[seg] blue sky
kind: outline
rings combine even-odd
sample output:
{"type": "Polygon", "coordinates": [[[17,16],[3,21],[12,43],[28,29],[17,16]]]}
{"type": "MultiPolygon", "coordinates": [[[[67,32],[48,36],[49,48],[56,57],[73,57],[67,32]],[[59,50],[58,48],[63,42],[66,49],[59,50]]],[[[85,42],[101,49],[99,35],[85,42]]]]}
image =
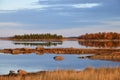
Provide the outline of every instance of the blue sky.
{"type": "Polygon", "coordinates": [[[111,31],[116,32],[120,32],[120,0],[0,0],[0,36],[11,36],[15,34],[35,33],[52,33],[61,34],[65,36],[77,36],[85,33],[102,32],[107,31],[107,32],[111,31]]]}

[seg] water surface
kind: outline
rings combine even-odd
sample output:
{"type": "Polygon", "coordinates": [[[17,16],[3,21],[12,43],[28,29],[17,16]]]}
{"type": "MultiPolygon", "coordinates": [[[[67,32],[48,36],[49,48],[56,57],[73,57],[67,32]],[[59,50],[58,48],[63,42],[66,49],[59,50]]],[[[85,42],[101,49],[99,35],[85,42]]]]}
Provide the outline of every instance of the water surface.
{"type": "MultiPolygon", "coordinates": [[[[62,54],[58,56],[63,56],[64,58],[64,60],[60,61],[56,61],[52,58],[55,56],[57,56],[57,54],[50,54],[36,55],[35,53],[29,54],[22,54],[16,55],[0,53],[0,74],[8,74],[10,70],[13,70],[17,71],[18,69],[22,69],[27,71],[29,72],[33,72],[47,70],[65,69],[68,69],[81,70],[89,66],[95,67],[96,68],[101,67],[105,67],[120,66],[120,62],[107,61],[103,60],[96,60],[84,59],[80,59],[79,57],[84,55],[78,55],[72,54],[74,55],[66,54],[62,54]]],[[[78,41],[70,41],[56,42],[42,42],[38,41],[34,42],[28,41],[29,42],[17,41],[19,42],[12,41],[8,41],[0,40],[0,49],[9,48],[24,48],[22,47],[36,48],[37,46],[41,46],[41,45],[45,47],[46,48],[57,48],[55,47],[66,48],[70,47],[79,48],[93,48],[90,46],[86,47],[85,45],[81,45],[78,41]],[[55,46],[54,44],[55,43],[55,46]]],[[[117,47],[116,47],[114,48],[119,48],[117,47]]],[[[82,44],[84,44],[83,42],[82,44]]],[[[91,44],[90,42],[89,44],[91,44]]]]}
{"type": "Polygon", "coordinates": [[[33,72],[47,70],[65,69],[69,69],[80,70],[85,68],[89,66],[96,67],[101,67],[105,66],[103,67],[116,66],[120,66],[120,63],[118,62],[107,61],[99,60],[81,59],[77,57],[79,57],[82,55],[72,55],[66,54],[68,55],[62,55],[62,54],[58,56],[63,56],[64,58],[65,59],[61,61],[57,61],[52,58],[58,54],[49,54],[37,55],[33,53],[34,54],[23,55],[25,54],[16,55],[6,54],[2,54],[1,52],[0,57],[0,74],[6,74],[10,71],[8,70],[13,70],[17,71],[19,69],[27,70],[29,72],[33,72]]]}

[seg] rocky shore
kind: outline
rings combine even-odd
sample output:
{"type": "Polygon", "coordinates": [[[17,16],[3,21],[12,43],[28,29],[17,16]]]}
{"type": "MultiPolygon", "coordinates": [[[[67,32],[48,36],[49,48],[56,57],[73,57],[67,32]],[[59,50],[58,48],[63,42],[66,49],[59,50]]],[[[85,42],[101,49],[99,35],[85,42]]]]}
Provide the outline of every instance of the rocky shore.
{"type": "Polygon", "coordinates": [[[42,54],[46,53],[51,54],[100,54],[107,53],[120,52],[120,49],[88,49],[74,48],[50,48],[38,47],[34,48],[36,49],[28,48],[22,48],[8,49],[2,49],[1,48],[0,53],[13,54],[30,54],[31,53],[42,54]]]}
{"type": "MultiPolygon", "coordinates": [[[[28,54],[35,53],[37,55],[41,55],[45,53],[48,54],[94,54],[89,56],[84,56],[78,57],[82,59],[87,58],[97,60],[105,60],[114,61],[118,61],[119,63],[120,59],[120,49],[88,49],[74,48],[49,48],[39,47],[35,47],[37,48],[32,49],[34,48],[22,48],[8,49],[2,49],[1,48],[0,53],[9,54],[15,55],[22,54],[28,54]]],[[[56,59],[54,60],[59,61],[63,60],[65,59],[61,56],[56,56],[52,59],[56,59]]]]}

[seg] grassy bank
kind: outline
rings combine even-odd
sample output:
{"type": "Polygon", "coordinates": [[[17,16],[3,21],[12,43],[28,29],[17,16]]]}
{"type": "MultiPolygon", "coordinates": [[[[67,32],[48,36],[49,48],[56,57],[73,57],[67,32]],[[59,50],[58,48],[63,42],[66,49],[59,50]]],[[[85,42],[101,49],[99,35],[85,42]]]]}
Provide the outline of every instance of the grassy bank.
{"type": "Polygon", "coordinates": [[[0,80],[120,80],[120,68],[116,67],[114,68],[98,68],[100,69],[86,68],[86,69],[82,71],[66,70],[61,70],[49,71],[45,71],[34,73],[29,73],[25,75],[6,75],[0,76],[0,80]]]}

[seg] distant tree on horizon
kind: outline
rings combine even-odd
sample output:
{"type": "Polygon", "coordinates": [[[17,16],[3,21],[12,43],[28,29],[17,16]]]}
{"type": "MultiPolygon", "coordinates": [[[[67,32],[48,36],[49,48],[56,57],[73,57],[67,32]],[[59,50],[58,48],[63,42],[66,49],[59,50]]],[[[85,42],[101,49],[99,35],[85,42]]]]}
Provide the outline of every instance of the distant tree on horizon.
{"type": "Polygon", "coordinates": [[[19,35],[15,35],[11,38],[14,39],[23,39],[21,40],[27,39],[31,40],[32,39],[62,39],[64,37],[62,35],[52,34],[48,33],[46,34],[29,34],[19,35]]]}
{"type": "Polygon", "coordinates": [[[88,33],[90,34],[87,33],[84,35],[79,36],[78,39],[91,40],[105,40],[103,39],[109,40],[113,40],[120,39],[120,33],[112,32],[100,32],[98,33],[88,33]]]}

